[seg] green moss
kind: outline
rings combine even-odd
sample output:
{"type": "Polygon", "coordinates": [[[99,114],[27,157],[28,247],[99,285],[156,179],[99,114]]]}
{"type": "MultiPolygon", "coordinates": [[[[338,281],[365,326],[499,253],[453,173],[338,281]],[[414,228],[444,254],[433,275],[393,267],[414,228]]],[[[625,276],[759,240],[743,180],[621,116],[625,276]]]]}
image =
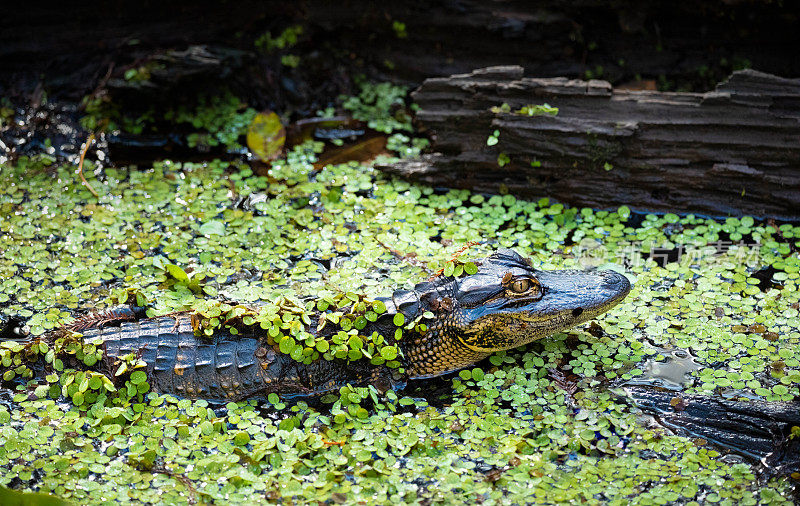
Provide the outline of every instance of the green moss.
{"type": "Polygon", "coordinates": [[[304,30],[302,26],[298,25],[286,27],[277,37],[273,37],[269,31],[261,35],[254,43],[255,47],[266,53],[272,52],[278,49],[285,49],[290,48],[297,44],[299,38],[302,34],[304,30]]]}
{"type": "Polygon", "coordinates": [[[546,103],[542,104],[529,104],[521,106],[519,109],[513,110],[508,103],[504,103],[499,106],[495,106],[490,109],[494,114],[509,113],[526,116],[556,116],[560,110],[557,107],[553,107],[546,103]]]}
{"type": "Polygon", "coordinates": [[[345,110],[349,111],[353,118],[367,122],[368,126],[373,129],[388,134],[398,131],[412,131],[411,116],[405,105],[405,98],[408,92],[406,88],[388,82],[376,84],[363,80],[359,82],[360,90],[358,96],[348,97],[342,97],[342,106],[345,110]]]}
{"type": "Polygon", "coordinates": [[[200,97],[199,102],[194,109],[181,107],[167,111],[164,115],[165,120],[178,124],[184,123],[189,124],[197,131],[188,135],[187,139],[189,147],[211,147],[222,145],[231,150],[243,149],[239,141],[247,132],[248,127],[258,112],[240,101],[237,97],[230,93],[209,97],[200,97]]]}

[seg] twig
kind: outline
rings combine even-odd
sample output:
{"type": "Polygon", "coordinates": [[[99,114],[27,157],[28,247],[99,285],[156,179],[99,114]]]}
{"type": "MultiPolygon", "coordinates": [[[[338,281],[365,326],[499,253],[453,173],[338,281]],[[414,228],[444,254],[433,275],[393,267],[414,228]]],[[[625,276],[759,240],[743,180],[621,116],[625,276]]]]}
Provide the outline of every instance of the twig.
{"type": "Polygon", "coordinates": [[[430,275],[432,271],[427,267],[427,263],[417,259],[413,253],[408,255],[401,252],[391,247],[375,237],[376,242],[380,245],[395,257],[400,260],[411,264],[422,269],[426,274],[430,275]]]}
{"type": "Polygon", "coordinates": [[[191,479],[181,473],[172,471],[161,465],[153,465],[149,472],[163,474],[174,479],[183,485],[189,491],[189,496],[186,501],[191,505],[197,504],[198,496],[198,492],[191,479]]]}
{"type": "Polygon", "coordinates": [[[467,250],[473,246],[480,244],[480,241],[470,241],[467,243],[462,247],[451,257],[451,261],[454,261],[462,254],[467,250]]]}
{"type": "MultiPolygon", "coordinates": [[[[99,80],[97,85],[90,95],[88,95],[89,98],[94,99],[100,96],[104,91],[103,87],[105,87],[113,72],[115,66],[114,62],[110,62],[108,66],[106,74],[99,80]]],[[[85,111],[88,101],[84,100],[79,107],[79,111],[85,111]]]]}
{"type": "MultiPolygon", "coordinates": [[[[452,256],[449,262],[455,262],[458,258],[463,253],[470,248],[481,243],[478,241],[470,241],[462,247],[455,253],[452,256]]],[[[444,271],[444,267],[442,267],[434,274],[428,279],[431,280],[443,275],[444,271]]]]}
{"type": "Polygon", "coordinates": [[[83,171],[83,166],[86,155],[90,147],[94,140],[94,133],[90,134],[82,151],[79,162],[78,173],[81,179],[84,186],[97,198],[99,198],[99,194],[93,189],[84,176],[83,171]]]}
{"type": "Polygon", "coordinates": [[[554,368],[548,368],[548,375],[552,380],[555,387],[563,391],[565,395],[565,399],[569,405],[574,406],[575,400],[573,395],[577,390],[577,376],[573,375],[567,376],[561,370],[554,368]]]}

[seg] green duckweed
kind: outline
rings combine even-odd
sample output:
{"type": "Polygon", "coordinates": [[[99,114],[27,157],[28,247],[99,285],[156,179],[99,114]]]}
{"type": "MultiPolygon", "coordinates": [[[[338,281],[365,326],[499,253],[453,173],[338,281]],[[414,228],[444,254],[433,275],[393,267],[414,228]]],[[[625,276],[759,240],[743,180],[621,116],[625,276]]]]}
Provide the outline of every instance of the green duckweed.
{"type": "MultiPolygon", "coordinates": [[[[152,167],[90,168],[85,171],[99,199],[78,183],[71,168],[42,157],[23,158],[0,171],[0,315],[21,321],[33,338],[27,343],[0,343],[0,360],[15,389],[0,405],[0,484],[23,490],[42,491],[74,502],[251,503],[255,500],[306,503],[520,503],[549,502],[791,504],[792,477],[776,478],[760,485],[750,464],[721,456],[712,446],[642,424],[637,413],[606,390],[610,382],[641,376],[644,364],[670,349],[688,350],[697,362],[686,387],[694,392],[790,401],[800,396],[798,226],[767,224],[748,217],[715,220],[691,215],[637,215],[625,206],[613,211],[566,207],[560,203],[440,190],[387,177],[368,164],[350,163],[314,168],[323,145],[307,142],[258,172],[241,162],[157,163],[152,167]],[[473,260],[501,247],[514,247],[543,269],[601,267],[625,271],[636,284],[625,302],[590,325],[495,355],[469,370],[399,393],[347,387],[320,403],[287,402],[272,394],[266,403],[244,402],[216,405],[152,393],[141,363],[132,355],[108,373],[76,370],[71,360],[92,366],[101,347],[68,335],[54,345],[37,339],[85,312],[128,302],[149,303],[151,316],[179,311],[197,312],[199,338],[220,328],[235,332],[237,324],[259,325],[279,349],[302,360],[363,353],[392,362],[398,350],[359,333],[359,326],[384,311],[375,298],[428,278],[433,273],[462,275],[474,272],[473,260]],[[26,353],[49,358],[55,372],[38,380],[22,360],[26,353]],[[330,340],[311,340],[306,326],[324,324],[341,328],[330,340]],[[323,322],[302,320],[313,311],[326,315],[323,322]]],[[[376,102],[366,95],[351,104],[353,112],[376,102]]],[[[418,323],[396,315],[397,332],[418,323]]],[[[391,118],[384,117],[386,128],[398,129],[391,118]]]]}

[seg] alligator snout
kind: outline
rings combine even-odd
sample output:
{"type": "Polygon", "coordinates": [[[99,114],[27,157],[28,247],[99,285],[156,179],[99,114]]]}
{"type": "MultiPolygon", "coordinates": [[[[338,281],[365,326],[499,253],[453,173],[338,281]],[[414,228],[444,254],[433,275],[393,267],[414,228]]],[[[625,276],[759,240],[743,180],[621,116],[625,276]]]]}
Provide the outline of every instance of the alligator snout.
{"type": "Polygon", "coordinates": [[[631,289],[631,284],[627,277],[615,271],[606,270],[601,272],[603,287],[608,290],[615,293],[619,293],[621,298],[629,293],[631,289]]]}
{"type": "Polygon", "coordinates": [[[547,273],[541,273],[541,277],[548,279],[550,300],[547,305],[550,312],[556,313],[569,314],[572,325],[587,321],[609,310],[625,298],[631,290],[631,283],[625,275],[610,270],[592,272],[570,271],[555,271],[547,273]]]}

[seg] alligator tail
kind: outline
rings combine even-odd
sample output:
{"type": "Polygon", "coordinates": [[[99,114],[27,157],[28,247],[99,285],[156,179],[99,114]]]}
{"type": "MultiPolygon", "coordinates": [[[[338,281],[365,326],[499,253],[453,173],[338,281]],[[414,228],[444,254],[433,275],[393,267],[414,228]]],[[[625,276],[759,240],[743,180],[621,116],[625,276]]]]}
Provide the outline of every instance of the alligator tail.
{"type": "Polygon", "coordinates": [[[115,363],[127,355],[132,354],[147,364],[146,369],[151,387],[154,391],[190,398],[201,398],[217,400],[234,400],[252,396],[263,390],[268,383],[261,361],[258,357],[259,343],[256,338],[233,336],[228,334],[208,339],[199,338],[194,335],[189,318],[184,315],[174,317],[162,317],[123,323],[117,327],[94,329],[84,332],[84,339],[100,338],[103,342],[104,356],[103,360],[107,370],[115,370],[115,363]]]}
{"type": "Polygon", "coordinates": [[[195,337],[189,317],[183,314],[173,317],[161,317],[123,323],[119,326],[93,330],[84,333],[85,340],[98,337],[103,341],[105,370],[115,370],[115,362],[132,353],[144,362],[151,387],[154,391],[182,397],[224,401],[233,401],[245,399],[266,399],[270,393],[277,393],[284,398],[318,395],[334,391],[347,384],[358,386],[374,385],[382,390],[402,388],[404,383],[395,372],[384,366],[374,366],[363,361],[352,362],[320,359],[308,364],[296,361],[289,356],[275,351],[255,335],[233,335],[221,330],[211,338],[195,337]]]}

